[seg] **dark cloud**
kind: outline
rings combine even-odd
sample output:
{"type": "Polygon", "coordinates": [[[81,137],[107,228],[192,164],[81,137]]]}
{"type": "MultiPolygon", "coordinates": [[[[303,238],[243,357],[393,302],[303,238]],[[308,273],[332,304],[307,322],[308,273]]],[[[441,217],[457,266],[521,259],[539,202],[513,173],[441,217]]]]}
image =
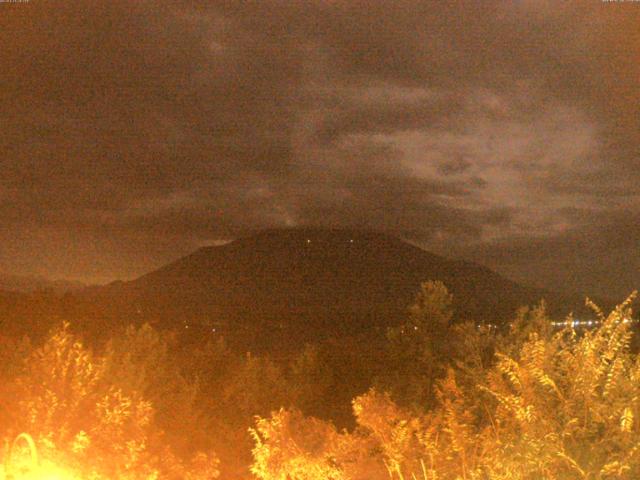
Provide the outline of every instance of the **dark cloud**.
{"type": "Polygon", "coordinates": [[[505,272],[517,280],[524,281],[552,290],[572,290],[585,295],[599,295],[610,300],[621,301],[638,288],[638,273],[640,269],[640,257],[637,253],[640,234],[640,213],[618,210],[606,210],[601,212],[570,211],[565,213],[575,221],[576,226],[564,232],[542,237],[533,237],[522,236],[464,248],[467,256],[505,272]]]}
{"type": "MultiPolygon", "coordinates": [[[[396,232],[442,253],[470,255],[514,276],[526,276],[545,250],[581,252],[600,258],[619,258],[588,240],[604,221],[612,243],[618,234],[638,240],[640,233],[623,221],[640,213],[637,200],[640,133],[640,9],[634,3],[562,3],[543,0],[463,2],[266,1],[200,2],[36,2],[0,5],[0,167],[0,260],[3,270],[97,279],[133,276],[204,244],[263,227],[311,224],[359,226],[396,232]]],[[[550,253],[546,277],[562,284],[565,268],[554,268],[550,253]]],[[[632,243],[618,248],[639,260],[632,243]]],[[[607,279],[607,271],[589,277],[607,279]]]]}

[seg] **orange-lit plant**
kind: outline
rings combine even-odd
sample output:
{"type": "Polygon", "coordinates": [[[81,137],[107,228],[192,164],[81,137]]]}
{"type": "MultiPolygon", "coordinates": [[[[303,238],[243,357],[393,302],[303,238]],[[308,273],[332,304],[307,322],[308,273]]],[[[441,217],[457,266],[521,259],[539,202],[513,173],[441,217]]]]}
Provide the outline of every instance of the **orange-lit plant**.
{"type": "MultiPolygon", "coordinates": [[[[387,395],[372,391],[354,401],[358,427],[355,432],[338,434],[314,422],[316,435],[327,438],[310,449],[305,446],[286,412],[258,421],[254,471],[262,480],[311,479],[290,469],[291,465],[321,464],[332,467],[335,478],[354,480],[412,479],[431,480],[536,480],[541,479],[574,480],[640,479],[640,355],[631,350],[631,297],[606,317],[597,309],[600,320],[598,328],[578,335],[570,326],[554,334],[543,321],[544,310],[535,310],[532,315],[522,314],[514,329],[496,342],[498,346],[493,362],[474,373],[475,382],[459,382],[460,376],[470,378],[460,365],[450,367],[446,376],[437,382],[435,408],[422,414],[401,408],[387,395]],[[355,464],[368,464],[368,471],[355,464]]],[[[295,424],[305,424],[299,418],[295,424]]]]}
{"type": "Polygon", "coordinates": [[[2,425],[4,435],[9,438],[19,432],[30,432],[41,454],[40,469],[54,470],[54,465],[63,465],[83,478],[99,479],[150,480],[173,471],[178,478],[215,478],[217,474],[217,457],[210,455],[197,455],[192,462],[185,462],[170,454],[170,449],[158,442],[163,433],[155,426],[153,404],[134,388],[127,389],[120,379],[109,369],[108,358],[95,355],[72,334],[68,324],[64,324],[49,336],[44,345],[32,351],[25,359],[24,367],[18,376],[3,384],[2,399],[5,406],[2,425]]]}

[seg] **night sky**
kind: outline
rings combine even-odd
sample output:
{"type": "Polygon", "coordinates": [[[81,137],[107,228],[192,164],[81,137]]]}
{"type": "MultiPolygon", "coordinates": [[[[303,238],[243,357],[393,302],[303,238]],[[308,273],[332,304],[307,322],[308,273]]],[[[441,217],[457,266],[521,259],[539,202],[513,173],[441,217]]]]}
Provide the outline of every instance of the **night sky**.
{"type": "Polygon", "coordinates": [[[31,1],[27,3],[0,3],[0,272],[105,281],[139,275],[200,247],[265,227],[310,225],[375,229],[397,234],[437,253],[476,260],[524,283],[622,296],[640,283],[640,2],[514,0],[496,1],[267,1],[31,1]]]}

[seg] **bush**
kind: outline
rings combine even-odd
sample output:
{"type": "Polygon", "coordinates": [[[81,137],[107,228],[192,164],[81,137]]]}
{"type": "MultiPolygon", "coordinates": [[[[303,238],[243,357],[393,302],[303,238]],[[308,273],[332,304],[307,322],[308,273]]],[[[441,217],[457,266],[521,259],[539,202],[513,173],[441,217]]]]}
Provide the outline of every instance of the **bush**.
{"type": "Polygon", "coordinates": [[[2,426],[4,437],[8,440],[25,431],[33,437],[43,457],[62,465],[87,478],[149,479],[167,476],[172,471],[180,471],[180,478],[189,478],[190,472],[205,471],[201,479],[217,477],[217,459],[214,454],[205,457],[197,454],[193,461],[185,462],[172,455],[169,447],[159,448],[163,431],[156,426],[154,405],[144,395],[143,385],[131,384],[127,375],[136,369],[124,356],[120,358],[120,368],[114,371],[112,355],[96,356],[89,350],[70,332],[68,324],[64,324],[51,333],[43,345],[30,351],[24,359],[23,366],[15,376],[4,379],[2,396],[6,415],[2,426]]]}
{"type": "Polygon", "coordinates": [[[601,323],[595,330],[578,333],[571,326],[553,333],[543,308],[521,311],[510,332],[495,341],[497,351],[490,362],[476,364],[473,375],[468,374],[468,364],[458,362],[447,370],[445,377],[436,382],[434,407],[423,413],[401,407],[387,394],[373,390],[353,401],[358,427],[353,433],[336,433],[331,426],[283,410],[269,419],[260,418],[257,423],[254,471],[263,480],[321,478],[305,476],[299,472],[308,466],[308,472],[322,472],[328,478],[350,479],[403,479],[446,480],[629,479],[640,478],[640,356],[631,350],[631,297],[606,318],[599,312],[601,323]],[[305,440],[309,435],[315,442],[305,440]]]}

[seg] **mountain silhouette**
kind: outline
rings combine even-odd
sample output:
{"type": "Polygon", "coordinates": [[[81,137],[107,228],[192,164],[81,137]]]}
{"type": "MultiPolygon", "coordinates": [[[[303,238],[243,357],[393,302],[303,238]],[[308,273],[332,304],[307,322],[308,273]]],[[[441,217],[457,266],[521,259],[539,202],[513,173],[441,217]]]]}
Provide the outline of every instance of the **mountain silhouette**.
{"type": "Polygon", "coordinates": [[[51,279],[41,276],[19,275],[4,273],[0,273],[0,291],[9,292],[26,292],[49,291],[57,293],[62,293],[76,291],[82,289],[86,285],[78,281],[58,279],[51,279]]]}
{"type": "Polygon", "coordinates": [[[241,337],[250,344],[282,348],[302,342],[383,329],[402,321],[421,283],[428,280],[441,280],[454,296],[455,318],[490,323],[503,323],[513,318],[518,306],[537,304],[544,297],[552,314],[564,316],[571,311],[581,311],[585,298],[574,295],[564,295],[519,285],[478,264],[448,259],[428,252],[390,235],[381,233],[343,229],[295,228],[266,230],[220,246],[204,247],[185,257],[134,280],[85,290],[84,296],[89,304],[108,306],[114,317],[150,322],[162,327],[190,329],[194,332],[222,333],[226,336],[241,337]]]}

